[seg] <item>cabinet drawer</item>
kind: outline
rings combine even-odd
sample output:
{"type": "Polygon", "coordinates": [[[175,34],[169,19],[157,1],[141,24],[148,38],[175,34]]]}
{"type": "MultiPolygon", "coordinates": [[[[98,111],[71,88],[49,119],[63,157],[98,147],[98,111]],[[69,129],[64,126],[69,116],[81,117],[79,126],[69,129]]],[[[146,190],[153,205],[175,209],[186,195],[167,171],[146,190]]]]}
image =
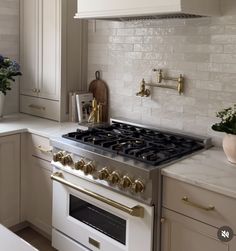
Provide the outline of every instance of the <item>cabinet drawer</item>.
{"type": "Polygon", "coordinates": [[[61,251],[69,251],[67,250],[74,251],[89,251],[89,250],[71,239],[60,233],[54,229],[52,231],[52,246],[57,249],[61,251]]]}
{"type": "Polygon", "coordinates": [[[20,110],[21,112],[49,119],[59,121],[60,117],[60,103],[59,101],[55,101],[33,97],[21,95],[20,100],[20,110]]]}
{"type": "Polygon", "coordinates": [[[51,161],[52,159],[52,147],[50,144],[49,139],[44,137],[33,134],[30,134],[29,137],[29,148],[31,152],[31,155],[35,156],[47,161],[51,161]]]}
{"type": "Polygon", "coordinates": [[[236,206],[236,200],[232,198],[198,187],[170,178],[164,176],[163,183],[163,207],[167,208],[206,223],[213,226],[218,227],[229,225],[236,233],[236,222],[235,218],[236,206]],[[210,207],[214,206],[214,208],[210,207]]]}
{"type": "Polygon", "coordinates": [[[234,236],[232,240],[228,242],[224,242],[219,240],[217,235],[218,229],[212,226],[203,223],[180,214],[167,209],[162,210],[162,215],[165,219],[162,223],[162,228],[161,239],[162,237],[161,246],[161,251],[208,251],[212,250],[217,251],[236,251],[236,236],[234,236]]]}

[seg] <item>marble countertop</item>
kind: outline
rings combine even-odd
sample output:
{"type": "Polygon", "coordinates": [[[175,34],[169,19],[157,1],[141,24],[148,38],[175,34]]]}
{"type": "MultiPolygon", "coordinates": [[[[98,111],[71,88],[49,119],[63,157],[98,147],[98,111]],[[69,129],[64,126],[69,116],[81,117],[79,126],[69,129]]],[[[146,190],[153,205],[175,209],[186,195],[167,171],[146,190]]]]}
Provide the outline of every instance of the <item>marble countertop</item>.
{"type": "Polygon", "coordinates": [[[28,132],[40,135],[40,136],[49,137],[49,138],[61,136],[63,134],[73,131],[75,131],[77,128],[86,129],[86,127],[79,126],[78,123],[66,122],[61,122],[61,123],[53,121],[28,115],[22,114],[13,114],[11,115],[7,115],[0,119],[0,136],[4,136],[13,134],[18,133],[28,132]]]}
{"type": "Polygon", "coordinates": [[[0,244],[1,250],[8,251],[18,250],[23,251],[37,251],[39,250],[35,248],[25,241],[9,230],[1,225],[0,226],[0,244]]]}
{"type": "Polygon", "coordinates": [[[236,164],[232,164],[228,162],[226,156],[221,148],[214,147],[192,156],[176,163],[163,169],[162,170],[162,175],[177,179],[190,184],[225,195],[231,197],[236,198],[236,164]]]}

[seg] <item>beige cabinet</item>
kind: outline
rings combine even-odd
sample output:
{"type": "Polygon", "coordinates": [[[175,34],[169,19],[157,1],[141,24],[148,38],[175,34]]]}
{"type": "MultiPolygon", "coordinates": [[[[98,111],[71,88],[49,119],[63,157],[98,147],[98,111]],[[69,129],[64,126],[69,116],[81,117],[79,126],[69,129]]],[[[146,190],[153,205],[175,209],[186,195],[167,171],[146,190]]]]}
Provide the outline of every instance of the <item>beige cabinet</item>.
{"type": "Polygon", "coordinates": [[[236,251],[236,236],[229,242],[224,242],[220,241],[217,237],[217,233],[218,229],[209,225],[185,216],[170,210],[164,208],[163,213],[164,221],[162,224],[162,251],[189,251],[187,250],[196,251],[207,251],[211,250],[218,251],[236,251]]]}
{"type": "Polygon", "coordinates": [[[51,237],[52,213],[52,184],[51,180],[52,168],[50,162],[52,158],[52,148],[50,145],[49,139],[35,134],[27,134],[22,135],[22,151],[21,149],[22,156],[21,181],[21,222],[29,222],[38,229],[42,231],[47,237],[51,237]]]}
{"type": "Polygon", "coordinates": [[[232,198],[186,183],[169,177],[164,177],[163,182],[162,222],[162,234],[161,251],[183,251],[187,250],[196,251],[206,251],[211,250],[218,251],[229,251],[236,250],[236,235],[230,242],[223,242],[218,239],[217,234],[219,228],[225,226],[229,226],[235,233],[236,229],[236,219],[234,215],[236,210],[236,200],[232,198]]]}
{"type": "Polygon", "coordinates": [[[19,223],[20,219],[20,135],[16,134],[10,136],[0,137],[0,224],[7,226],[5,227],[10,227],[19,223]]]}
{"type": "Polygon", "coordinates": [[[20,3],[21,18],[20,31],[21,36],[20,57],[21,69],[23,73],[21,80],[20,97],[21,102],[20,107],[21,112],[60,121],[67,119],[68,105],[68,92],[74,90],[84,90],[86,87],[86,67],[87,49],[86,51],[87,42],[86,38],[87,34],[87,25],[85,21],[80,21],[73,18],[76,11],[76,0],[21,0],[20,3]]]}
{"type": "Polygon", "coordinates": [[[58,69],[58,62],[56,62],[56,54],[58,50],[58,34],[56,28],[59,21],[57,15],[58,9],[57,0],[46,1],[40,0],[22,0],[21,4],[21,65],[23,74],[21,81],[21,94],[59,101],[59,86],[57,83],[56,73],[58,69]]]}
{"type": "Polygon", "coordinates": [[[36,157],[32,157],[31,166],[29,172],[29,188],[30,190],[28,207],[28,221],[34,225],[45,233],[51,236],[52,214],[52,183],[50,178],[52,173],[50,162],[45,161],[36,157]]]}

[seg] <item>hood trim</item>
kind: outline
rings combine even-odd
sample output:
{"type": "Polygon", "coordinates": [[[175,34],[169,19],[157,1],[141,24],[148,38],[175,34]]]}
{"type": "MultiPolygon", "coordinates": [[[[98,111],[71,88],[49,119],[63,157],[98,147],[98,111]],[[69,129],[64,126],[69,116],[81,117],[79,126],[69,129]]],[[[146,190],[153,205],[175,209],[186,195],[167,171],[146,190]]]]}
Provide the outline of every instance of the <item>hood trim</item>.
{"type": "Polygon", "coordinates": [[[150,20],[155,20],[172,19],[188,19],[199,18],[206,17],[206,16],[190,14],[182,13],[171,13],[173,14],[168,14],[154,15],[142,16],[128,17],[110,18],[96,18],[97,20],[118,21],[133,21],[150,20]]]}

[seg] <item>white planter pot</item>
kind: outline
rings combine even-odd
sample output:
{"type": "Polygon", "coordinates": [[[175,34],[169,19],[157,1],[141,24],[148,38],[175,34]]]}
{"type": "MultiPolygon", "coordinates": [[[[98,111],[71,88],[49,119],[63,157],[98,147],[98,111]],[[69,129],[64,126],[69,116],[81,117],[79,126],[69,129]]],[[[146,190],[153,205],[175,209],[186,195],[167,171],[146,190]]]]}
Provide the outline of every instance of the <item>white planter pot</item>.
{"type": "Polygon", "coordinates": [[[4,106],[5,96],[1,91],[0,94],[0,119],[3,115],[3,110],[4,106]]]}
{"type": "Polygon", "coordinates": [[[236,164],[236,135],[228,134],[226,134],[223,140],[223,148],[227,158],[229,162],[236,164]]]}

